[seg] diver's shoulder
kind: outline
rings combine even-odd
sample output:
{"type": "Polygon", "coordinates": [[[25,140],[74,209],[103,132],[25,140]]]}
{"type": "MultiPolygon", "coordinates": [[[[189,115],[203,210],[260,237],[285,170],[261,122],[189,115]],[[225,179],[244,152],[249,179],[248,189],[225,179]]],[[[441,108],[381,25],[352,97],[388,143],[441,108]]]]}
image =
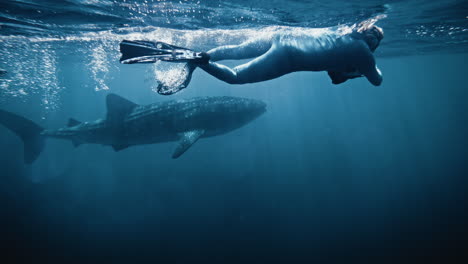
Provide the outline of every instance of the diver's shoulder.
{"type": "Polygon", "coordinates": [[[349,41],[349,45],[355,52],[359,52],[361,53],[365,52],[366,53],[370,52],[370,50],[367,44],[364,40],[350,37],[349,41]]]}

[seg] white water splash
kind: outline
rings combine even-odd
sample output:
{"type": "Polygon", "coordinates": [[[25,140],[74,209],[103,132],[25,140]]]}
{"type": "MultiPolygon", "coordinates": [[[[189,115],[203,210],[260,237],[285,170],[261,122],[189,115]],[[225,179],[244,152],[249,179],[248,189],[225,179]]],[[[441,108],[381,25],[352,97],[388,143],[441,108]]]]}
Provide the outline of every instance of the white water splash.
{"type": "Polygon", "coordinates": [[[62,89],[59,85],[57,70],[58,70],[56,61],[57,57],[54,51],[49,47],[48,51],[42,54],[41,63],[42,65],[40,77],[41,75],[42,97],[42,103],[46,110],[58,108],[59,104],[59,93],[62,89]]]}
{"type": "Polygon", "coordinates": [[[60,84],[58,76],[59,72],[57,65],[57,55],[50,45],[46,43],[33,43],[26,41],[24,42],[3,43],[2,48],[6,48],[9,52],[4,52],[4,59],[8,62],[7,66],[8,72],[6,76],[0,80],[0,94],[12,97],[24,97],[30,95],[40,95],[42,104],[46,110],[53,110],[59,107],[59,96],[63,88],[60,84]]]}
{"type": "Polygon", "coordinates": [[[162,62],[158,62],[154,64],[153,69],[154,77],[153,77],[156,82],[151,87],[153,91],[157,92],[159,83],[168,89],[177,89],[182,86],[184,82],[190,73],[188,71],[185,63],[174,63],[162,62]]]}
{"type": "Polygon", "coordinates": [[[106,83],[108,77],[109,69],[110,67],[107,53],[103,45],[97,45],[91,52],[91,61],[86,65],[90,68],[92,78],[95,82],[95,91],[110,90],[106,83]]]}

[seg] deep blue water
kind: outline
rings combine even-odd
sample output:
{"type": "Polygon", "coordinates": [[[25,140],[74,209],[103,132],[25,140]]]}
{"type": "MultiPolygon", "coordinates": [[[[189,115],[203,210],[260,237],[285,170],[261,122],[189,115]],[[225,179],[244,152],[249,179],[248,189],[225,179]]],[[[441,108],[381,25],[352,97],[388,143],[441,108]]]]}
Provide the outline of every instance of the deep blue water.
{"type": "Polygon", "coordinates": [[[468,247],[467,182],[468,169],[467,50],[467,1],[362,1],[355,3],[332,1],[50,1],[0,1],[0,68],[9,72],[0,78],[0,108],[20,114],[48,128],[62,128],[70,117],[87,122],[105,116],[105,96],[111,91],[139,104],[199,96],[227,95],[258,99],[267,103],[267,112],[251,124],[225,135],[200,140],[179,159],[171,159],[174,143],[137,146],[116,153],[109,147],[86,144],[75,149],[70,142],[51,139],[38,160],[31,165],[23,164],[23,144],[10,130],[0,127],[0,235],[4,251],[1,257],[13,256],[17,262],[80,263],[276,263],[416,263],[435,259],[445,264],[462,260],[468,247]],[[180,93],[167,97],[155,93],[154,65],[119,65],[118,42],[124,38],[158,40],[202,50],[225,44],[238,43],[255,35],[295,27],[324,27],[355,23],[378,15],[386,15],[376,23],[386,31],[385,38],[376,52],[377,63],[384,76],[383,84],[376,88],[361,78],[333,86],[326,73],[300,72],[262,83],[239,85],[226,84],[199,70],[195,71],[190,86],[180,93]]]}

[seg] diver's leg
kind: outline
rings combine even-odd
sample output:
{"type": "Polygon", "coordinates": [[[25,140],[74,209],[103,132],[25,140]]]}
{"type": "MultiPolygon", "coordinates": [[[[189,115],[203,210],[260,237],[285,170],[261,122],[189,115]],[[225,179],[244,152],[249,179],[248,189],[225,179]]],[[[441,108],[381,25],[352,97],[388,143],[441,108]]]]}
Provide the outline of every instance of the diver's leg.
{"type": "Polygon", "coordinates": [[[210,56],[210,61],[231,60],[236,60],[247,59],[256,57],[260,56],[265,53],[271,48],[272,44],[271,38],[258,38],[253,40],[247,41],[239,45],[228,45],[215,48],[207,52],[210,56]]]}
{"type": "Polygon", "coordinates": [[[246,59],[259,56],[265,53],[271,48],[272,44],[271,40],[265,39],[257,39],[253,41],[249,41],[236,46],[224,46],[213,49],[207,52],[209,56],[205,56],[206,54],[202,53],[202,59],[198,61],[187,62],[186,69],[188,73],[185,75],[185,79],[180,86],[176,88],[172,87],[167,87],[163,85],[158,86],[158,93],[170,94],[178,91],[188,86],[193,72],[198,66],[218,78],[227,82],[231,82],[235,83],[237,74],[235,71],[228,67],[214,62],[215,61],[230,59],[246,59]]]}
{"type": "Polygon", "coordinates": [[[285,51],[273,46],[270,50],[261,56],[245,64],[238,66],[233,69],[221,64],[210,61],[208,64],[198,65],[201,68],[208,73],[221,80],[231,84],[241,84],[259,82],[276,78],[285,74],[292,72],[293,68],[289,61],[288,57],[285,51]]]}

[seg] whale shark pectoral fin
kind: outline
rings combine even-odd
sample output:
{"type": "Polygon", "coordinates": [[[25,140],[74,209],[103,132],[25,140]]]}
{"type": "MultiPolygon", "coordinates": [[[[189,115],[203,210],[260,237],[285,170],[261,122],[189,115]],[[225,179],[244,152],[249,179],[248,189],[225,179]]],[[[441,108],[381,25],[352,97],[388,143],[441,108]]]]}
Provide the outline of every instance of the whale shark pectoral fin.
{"type": "Polygon", "coordinates": [[[107,120],[111,122],[118,121],[119,121],[136,107],[138,106],[138,105],[126,99],[115,94],[110,94],[106,96],[107,112],[107,120]]]}
{"type": "Polygon", "coordinates": [[[188,131],[183,133],[177,146],[173,153],[172,158],[175,159],[179,157],[190,148],[191,144],[192,145],[204,134],[205,130],[191,130],[193,131],[188,131]]]}
{"type": "Polygon", "coordinates": [[[128,148],[131,145],[123,144],[116,144],[112,145],[112,148],[115,149],[113,150],[117,152],[124,149],[128,148]]]}

